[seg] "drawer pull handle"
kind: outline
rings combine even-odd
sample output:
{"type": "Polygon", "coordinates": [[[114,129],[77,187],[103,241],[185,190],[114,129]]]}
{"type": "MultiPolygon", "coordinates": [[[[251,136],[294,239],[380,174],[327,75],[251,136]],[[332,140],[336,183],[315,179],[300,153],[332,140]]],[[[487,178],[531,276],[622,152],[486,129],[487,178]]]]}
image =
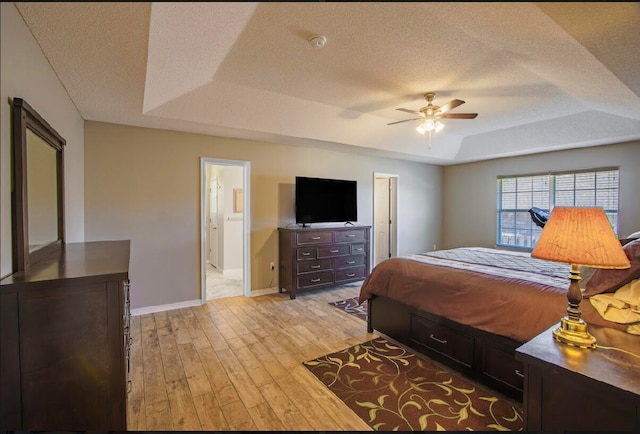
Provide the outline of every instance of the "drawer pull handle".
{"type": "Polygon", "coordinates": [[[338,253],[339,251],[339,249],[335,249],[337,250],[330,250],[330,253],[338,253]]]}
{"type": "Polygon", "coordinates": [[[354,264],[357,262],[355,261],[347,261],[347,264],[354,264]]]}
{"type": "Polygon", "coordinates": [[[515,374],[519,377],[524,378],[524,375],[520,370],[516,369],[515,372],[515,374]]]}
{"type": "Polygon", "coordinates": [[[322,267],[319,265],[311,265],[310,268],[314,269],[318,269],[322,267]]]}
{"type": "Polygon", "coordinates": [[[131,393],[132,389],[132,382],[133,381],[129,380],[127,382],[127,393],[131,393]]]}
{"type": "Polygon", "coordinates": [[[447,340],[441,339],[437,337],[432,334],[430,334],[429,338],[441,344],[447,344],[447,340]]]}
{"type": "Polygon", "coordinates": [[[361,251],[364,249],[360,248],[357,248],[353,250],[357,251],[361,251]]]}
{"type": "Polygon", "coordinates": [[[351,237],[352,238],[356,236],[355,234],[347,234],[346,237],[351,237]]]}
{"type": "Polygon", "coordinates": [[[303,252],[302,255],[305,256],[309,256],[310,254],[310,252],[303,252]]]}
{"type": "Polygon", "coordinates": [[[315,237],[311,237],[312,240],[319,240],[322,238],[319,236],[315,237]]]}
{"type": "Polygon", "coordinates": [[[355,277],[355,274],[353,273],[349,274],[347,274],[347,277],[355,277]]]}
{"type": "Polygon", "coordinates": [[[311,282],[316,283],[321,281],[321,279],[319,278],[315,278],[317,279],[311,279],[311,282]]]}

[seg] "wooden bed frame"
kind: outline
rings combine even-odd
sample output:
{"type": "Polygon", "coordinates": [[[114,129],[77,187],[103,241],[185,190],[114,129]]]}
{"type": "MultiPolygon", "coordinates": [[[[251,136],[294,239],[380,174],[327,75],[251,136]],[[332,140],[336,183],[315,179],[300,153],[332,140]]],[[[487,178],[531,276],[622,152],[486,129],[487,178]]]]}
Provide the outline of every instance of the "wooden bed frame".
{"type": "Polygon", "coordinates": [[[516,400],[522,401],[524,370],[523,363],[515,359],[515,349],[521,346],[522,342],[483,331],[418,309],[383,296],[373,296],[368,301],[368,332],[375,330],[436,360],[475,380],[516,400]]]}

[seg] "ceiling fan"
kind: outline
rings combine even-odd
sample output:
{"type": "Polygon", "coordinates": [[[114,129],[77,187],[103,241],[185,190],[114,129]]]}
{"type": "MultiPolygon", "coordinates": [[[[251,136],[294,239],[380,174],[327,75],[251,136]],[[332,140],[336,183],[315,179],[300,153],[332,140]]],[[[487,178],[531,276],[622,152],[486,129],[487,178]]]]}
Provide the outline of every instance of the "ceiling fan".
{"type": "Polygon", "coordinates": [[[397,108],[396,110],[418,115],[419,117],[388,123],[387,125],[392,125],[405,122],[418,120],[422,121],[416,130],[421,134],[429,133],[429,148],[431,148],[431,134],[435,131],[436,133],[442,130],[445,126],[439,119],[473,119],[477,117],[478,113],[446,113],[449,111],[465,103],[465,101],[455,99],[441,107],[437,106],[432,103],[435,96],[435,92],[430,92],[423,95],[428,104],[417,111],[403,108],[397,108]]]}

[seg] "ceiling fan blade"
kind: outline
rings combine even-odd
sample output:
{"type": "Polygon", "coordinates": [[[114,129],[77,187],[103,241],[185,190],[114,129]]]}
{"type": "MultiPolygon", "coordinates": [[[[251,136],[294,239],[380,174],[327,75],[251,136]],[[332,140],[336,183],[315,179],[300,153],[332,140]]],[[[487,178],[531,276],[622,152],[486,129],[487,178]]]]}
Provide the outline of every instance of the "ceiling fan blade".
{"type": "Polygon", "coordinates": [[[441,118],[458,119],[472,119],[476,118],[478,114],[476,113],[453,113],[451,114],[444,114],[440,116],[441,118]]]}
{"type": "Polygon", "coordinates": [[[386,124],[388,125],[392,125],[405,122],[417,120],[421,120],[424,118],[415,118],[411,119],[408,119],[394,122],[386,124]]]}
{"type": "Polygon", "coordinates": [[[398,108],[395,110],[402,111],[408,113],[421,115],[422,117],[422,113],[418,111],[414,110],[407,109],[403,108],[398,108]]]}
{"type": "Polygon", "coordinates": [[[454,99],[448,103],[443,106],[439,108],[440,113],[444,113],[461,105],[465,103],[465,101],[457,99],[454,99]]]}

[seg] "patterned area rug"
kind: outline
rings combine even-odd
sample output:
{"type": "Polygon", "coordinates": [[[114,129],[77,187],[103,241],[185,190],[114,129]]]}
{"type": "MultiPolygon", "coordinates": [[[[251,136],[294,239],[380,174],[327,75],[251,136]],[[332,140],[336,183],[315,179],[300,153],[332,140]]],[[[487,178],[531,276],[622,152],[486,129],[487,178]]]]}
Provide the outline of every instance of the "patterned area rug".
{"type": "Polygon", "coordinates": [[[308,369],[361,418],[375,430],[391,431],[436,430],[523,430],[522,410],[457,376],[382,338],[375,339],[302,364],[308,369]]]}
{"type": "Polygon", "coordinates": [[[338,308],[363,320],[366,321],[367,319],[368,301],[366,300],[360,305],[358,305],[358,297],[349,298],[349,299],[328,303],[332,306],[338,308]]]}

